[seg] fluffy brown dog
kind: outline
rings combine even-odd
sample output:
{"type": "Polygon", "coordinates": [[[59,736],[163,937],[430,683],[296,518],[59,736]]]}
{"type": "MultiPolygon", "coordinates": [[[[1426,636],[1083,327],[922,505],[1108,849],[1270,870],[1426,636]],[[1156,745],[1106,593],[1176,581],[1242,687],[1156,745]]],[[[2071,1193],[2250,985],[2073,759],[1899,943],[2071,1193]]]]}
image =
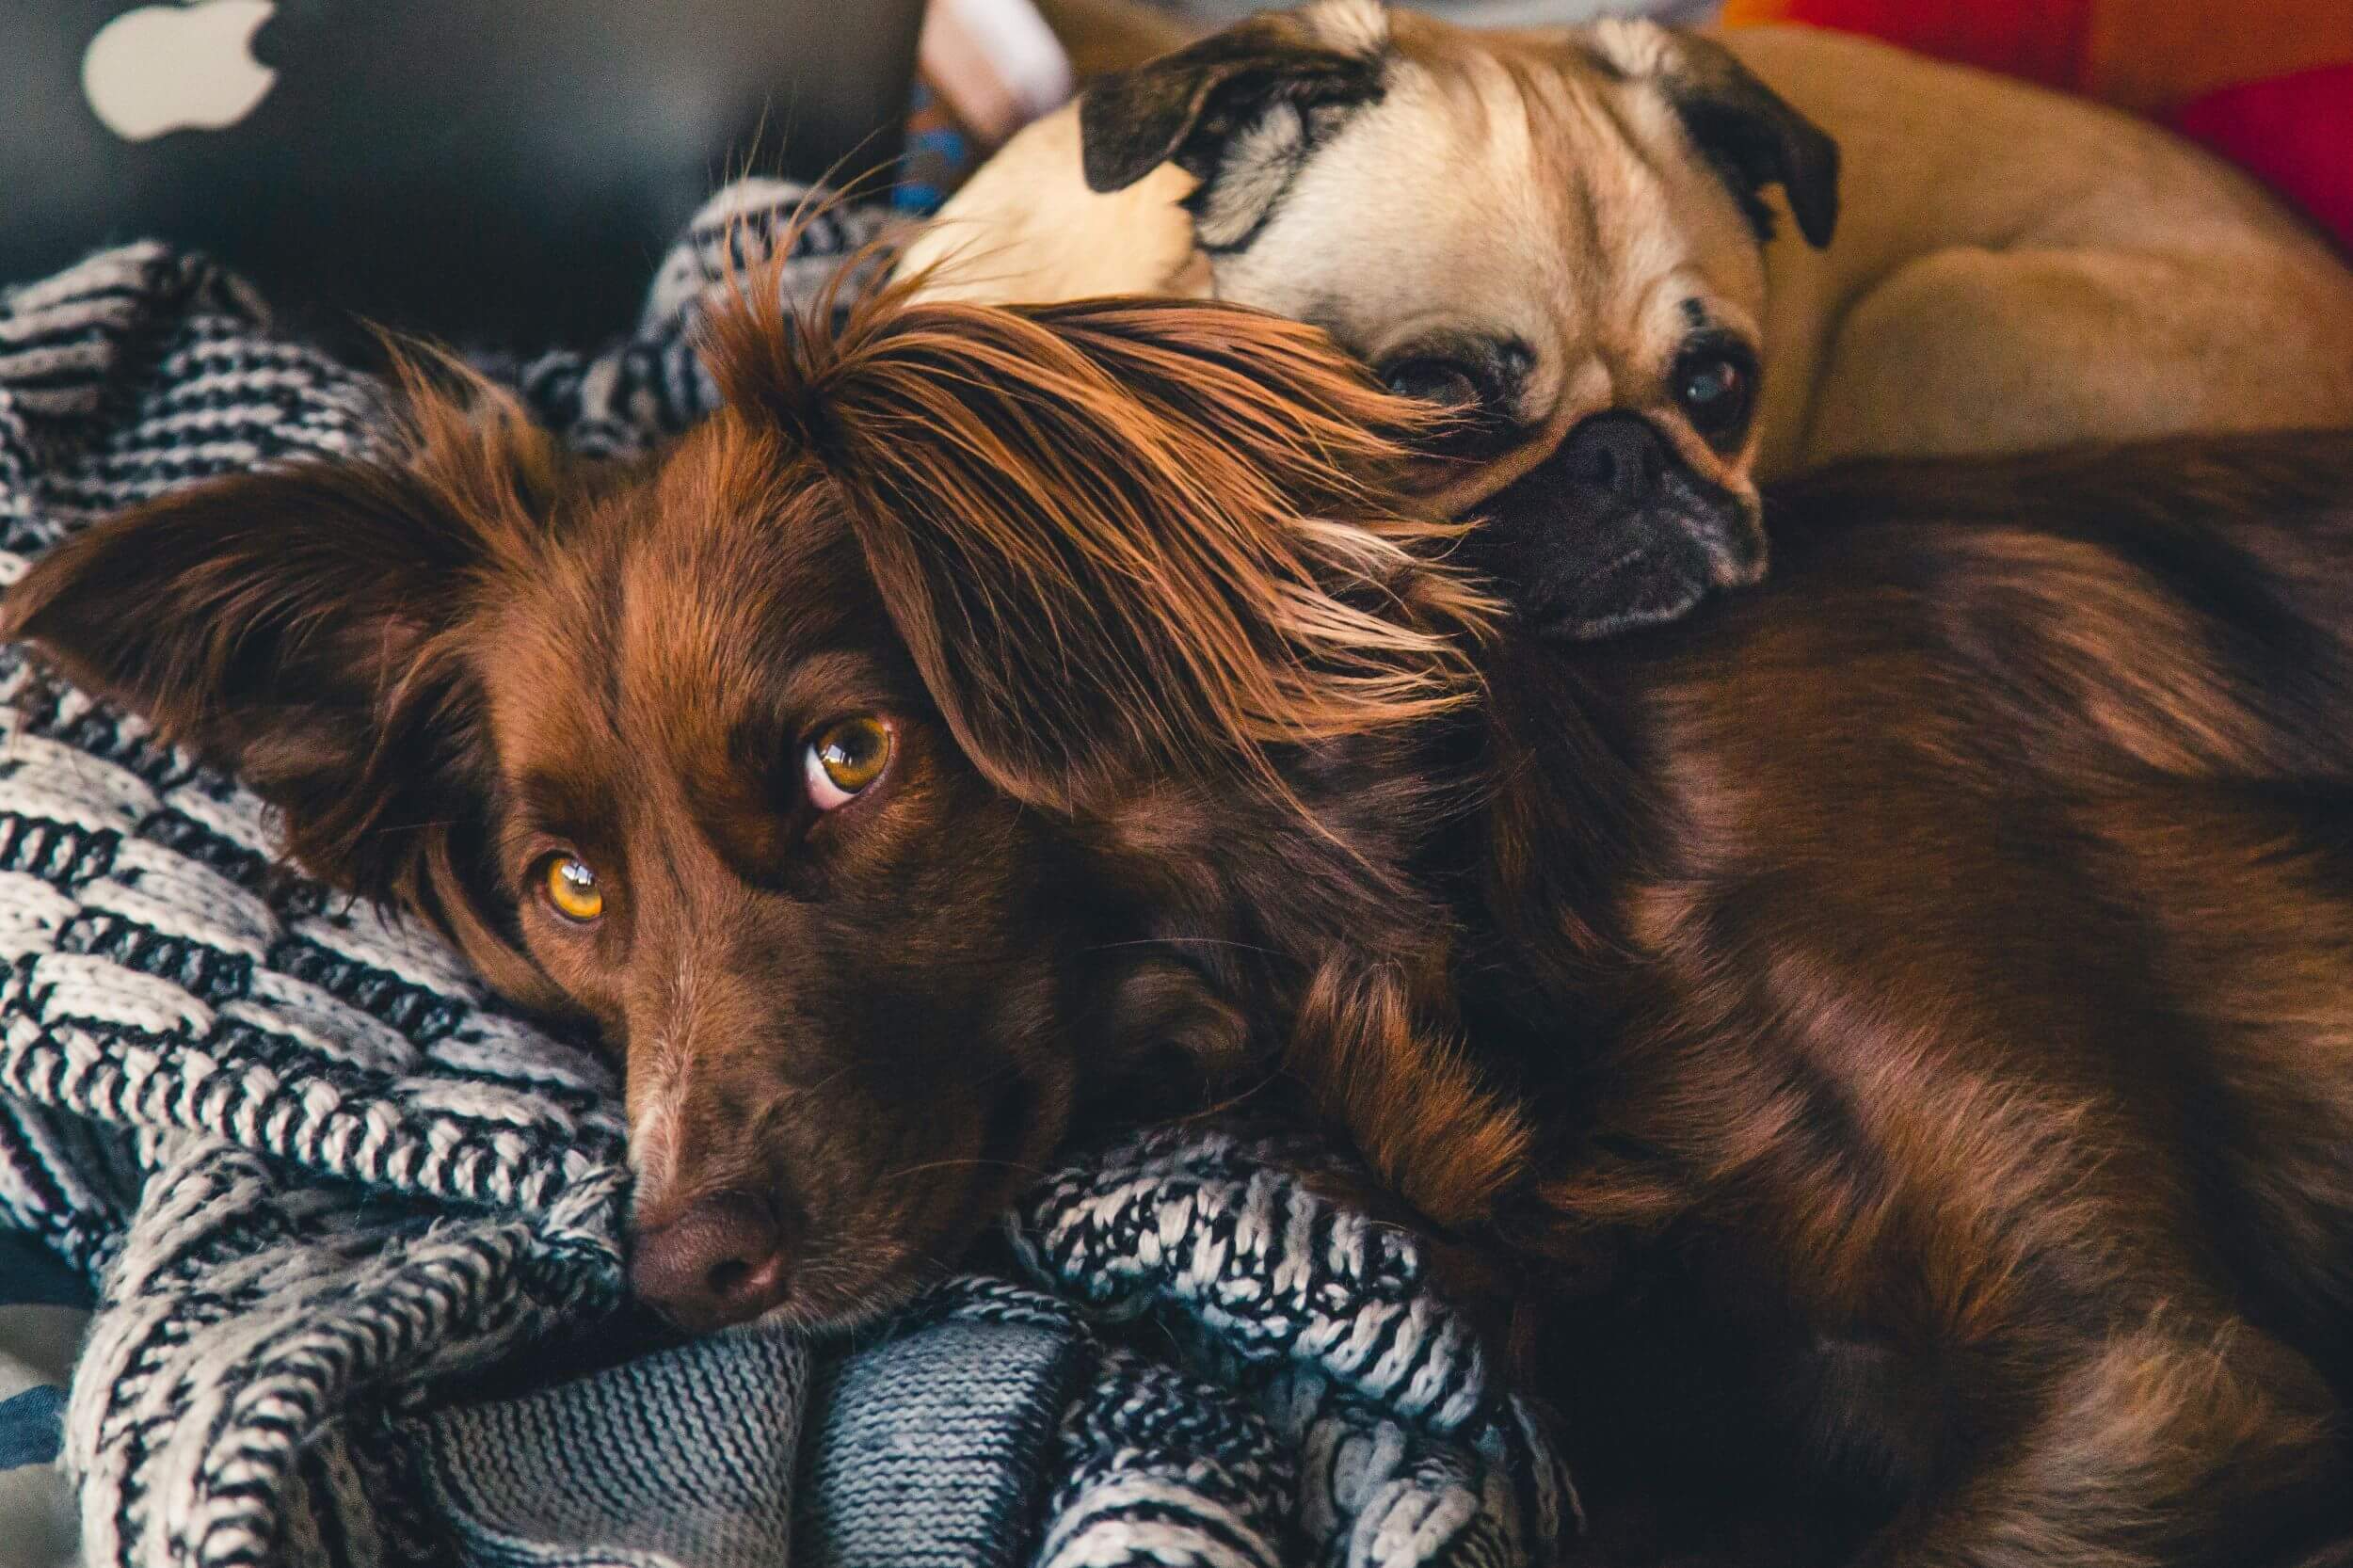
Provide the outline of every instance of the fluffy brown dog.
{"type": "Polygon", "coordinates": [[[835,335],[748,308],[717,327],[712,358],[728,404],[657,461],[636,469],[569,468],[498,393],[410,379],[406,449],[389,460],[262,472],[175,493],[61,544],[10,591],[6,627],[240,775],[282,812],[292,856],[315,875],[429,919],[504,992],[539,1010],[585,1017],[627,1055],[636,1288],[687,1325],[778,1312],[815,1322],[882,1307],[953,1256],[1050,1150],[1080,1106],[1144,1073],[1160,1084],[1237,1071],[1296,1018],[1305,1053],[1360,1051],[1424,1076],[1445,1035],[1441,908],[1400,870],[1433,812],[1401,735],[1466,690],[1457,633],[1481,601],[1406,549],[1450,536],[1395,515],[1354,477],[1394,456],[1365,425],[1389,407],[1309,330],[1226,308],[1091,307],[1020,314],[881,299],[835,335]],[[1360,1044],[1391,1030],[1428,1031],[1422,1046],[1360,1044]],[[1312,765],[1276,774],[1273,746],[1312,765]]]}
{"type": "Polygon", "coordinates": [[[1141,1076],[1163,1084],[1275,1064],[1353,1128],[1387,1179],[1503,1283],[1516,1342],[1573,1413],[1594,1483],[1676,1480],[1696,1546],[1767,1496],[1781,1558],[1917,1565],[2249,1563],[2353,1542],[2345,1416],[2353,1372],[2353,437],[2305,437],[1863,475],[1788,498],[1777,582],[1709,617],[1604,651],[1473,641],[1481,600],[1426,559],[1457,536],[1403,520],[1381,485],[1398,453],[1365,428],[1406,416],[1300,329],[1214,307],[1085,306],[1022,315],[887,300],[793,348],[756,312],[719,334],[728,409],[648,469],[567,473],[512,415],[421,394],[412,450],[398,463],[271,472],[168,498],[59,548],[11,592],[8,626],[245,772],[283,808],[305,864],[435,919],[512,995],[595,1018],[626,1051],[641,1183],[635,1279],[683,1321],[847,1316],[888,1299],[968,1236],[1080,1109],[1141,1076]],[[1461,648],[1480,647],[1488,699],[1465,707],[1461,648]],[[1574,1276],[1553,1260],[1613,1251],[1616,1277],[1574,1276]],[[1442,892],[1470,932],[1451,950],[1442,892]]]}

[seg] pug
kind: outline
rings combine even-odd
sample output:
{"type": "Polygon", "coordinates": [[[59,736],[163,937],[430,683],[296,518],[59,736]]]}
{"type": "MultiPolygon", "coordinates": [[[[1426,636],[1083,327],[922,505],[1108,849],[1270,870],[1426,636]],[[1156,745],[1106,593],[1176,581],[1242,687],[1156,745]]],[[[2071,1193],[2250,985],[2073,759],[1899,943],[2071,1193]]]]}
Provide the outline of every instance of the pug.
{"type": "Polygon", "coordinates": [[[1439,504],[1487,518],[1476,539],[1532,628],[1558,638],[1596,639],[1682,616],[1711,593],[1755,582],[1768,566],[1757,481],[1844,457],[1994,452],[2181,432],[2353,424],[2353,274],[2327,243],[2242,175],[2155,127],[2091,104],[1826,30],[1753,27],[1712,35],[1623,20],[1555,31],[1473,31],[1363,0],[1325,1],[1255,19],[1090,86],[1078,102],[1016,136],[903,253],[934,295],[1031,302],[1128,291],[1217,295],[1321,325],[1395,389],[1447,405],[1458,414],[1426,480],[1439,504]]]}

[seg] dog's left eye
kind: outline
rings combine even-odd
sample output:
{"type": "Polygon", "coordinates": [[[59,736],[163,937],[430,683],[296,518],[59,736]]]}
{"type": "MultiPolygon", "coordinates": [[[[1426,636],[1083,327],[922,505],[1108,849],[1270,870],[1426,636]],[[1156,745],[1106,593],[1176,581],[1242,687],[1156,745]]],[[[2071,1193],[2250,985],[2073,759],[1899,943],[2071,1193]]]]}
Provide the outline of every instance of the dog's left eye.
{"type": "Polygon", "coordinates": [[[803,762],[810,799],[821,811],[836,809],[873,783],[888,767],[895,744],[891,728],[877,716],[862,715],[835,723],[808,746],[803,762]]]}
{"type": "Polygon", "coordinates": [[[1677,364],[1673,380],[1673,391],[1677,402],[1695,429],[1705,438],[1731,435],[1746,425],[1753,380],[1745,366],[1726,355],[1702,352],[1685,356],[1677,364]]]}
{"type": "Polygon", "coordinates": [[[547,901],[562,917],[578,924],[590,924],[600,919],[604,911],[605,898],[601,881],[594,868],[576,855],[559,854],[547,856],[542,869],[542,885],[547,901]]]}

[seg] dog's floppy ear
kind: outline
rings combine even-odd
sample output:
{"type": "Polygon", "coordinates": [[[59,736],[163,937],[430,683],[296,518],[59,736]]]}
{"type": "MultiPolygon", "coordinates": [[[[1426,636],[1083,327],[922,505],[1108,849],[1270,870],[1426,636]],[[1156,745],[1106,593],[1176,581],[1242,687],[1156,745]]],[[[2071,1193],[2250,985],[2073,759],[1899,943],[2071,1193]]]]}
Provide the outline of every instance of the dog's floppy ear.
{"type": "Polygon", "coordinates": [[[1172,160],[1201,181],[1189,199],[1206,249],[1230,248],[1254,231],[1302,162],[1350,109],[1380,96],[1388,34],[1385,12],[1369,0],[1326,0],[1300,10],[1259,16],[1134,70],[1099,79],[1088,87],[1080,104],[1083,173],[1088,186],[1098,194],[1121,190],[1172,160]]]}
{"type": "Polygon", "coordinates": [[[1761,242],[1772,236],[1772,214],[1760,196],[1767,185],[1781,184],[1802,237],[1817,249],[1829,246],[1838,213],[1839,152],[1835,141],[1760,80],[1724,45],[1702,35],[1621,19],[1597,24],[1593,32],[1603,58],[1628,76],[1655,83],[1677,116],[1689,138],[1727,184],[1761,242]]]}
{"type": "Polygon", "coordinates": [[[486,554],[485,513],[524,506],[520,477],[545,463],[540,447],[520,434],[520,414],[484,422],[472,412],[436,403],[419,420],[422,445],[398,461],[298,463],[181,488],[91,527],[41,555],[0,602],[0,635],[29,641],[78,685],[151,718],[162,734],[234,771],[282,816],[292,856],[311,873],[356,894],[424,905],[449,896],[454,818],[478,819],[468,694],[444,635],[486,554]]]}
{"type": "Polygon", "coordinates": [[[1166,776],[1273,781],[1268,745],[1329,739],[1412,721],[1462,700],[1469,679],[1459,634],[1483,622],[1485,600],[1428,560],[1459,537],[1460,526],[1406,517],[1377,481],[1404,458],[1398,439],[1426,415],[1387,395],[1315,329],[1241,308],[1206,303],[1102,300],[1018,312],[951,303],[909,304],[886,297],[860,310],[832,343],[817,322],[787,333],[759,305],[714,322],[712,367],[729,405],[813,456],[834,485],[889,616],[961,747],[1000,789],[1032,805],[1078,815],[1166,776]]]}

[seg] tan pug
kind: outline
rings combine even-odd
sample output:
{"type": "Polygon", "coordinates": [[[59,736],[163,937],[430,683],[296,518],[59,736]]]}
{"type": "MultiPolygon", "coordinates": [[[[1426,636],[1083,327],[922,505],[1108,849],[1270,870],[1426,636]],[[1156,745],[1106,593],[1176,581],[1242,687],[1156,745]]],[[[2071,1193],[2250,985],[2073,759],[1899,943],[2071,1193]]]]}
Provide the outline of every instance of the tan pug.
{"type": "Polygon", "coordinates": [[[1028,129],[984,168],[906,253],[942,296],[1034,301],[1127,291],[1215,294],[1322,325],[1396,388],[1459,406],[1465,419],[1430,482],[1446,504],[1488,515],[1480,540],[1531,623],[1554,635],[1589,639],[1682,616],[1712,590],[1753,582],[1766,568],[1755,481],[1843,456],[1999,451],[2184,431],[2353,424],[2353,275],[2326,243],[2241,175],[2154,127],[2092,104],[1829,31],[1755,27],[1711,36],[1622,21],[1551,32],[1475,32],[1361,0],[1329,1],[1253,20],[1091,88],[1077,104],[1028,129]]]}

